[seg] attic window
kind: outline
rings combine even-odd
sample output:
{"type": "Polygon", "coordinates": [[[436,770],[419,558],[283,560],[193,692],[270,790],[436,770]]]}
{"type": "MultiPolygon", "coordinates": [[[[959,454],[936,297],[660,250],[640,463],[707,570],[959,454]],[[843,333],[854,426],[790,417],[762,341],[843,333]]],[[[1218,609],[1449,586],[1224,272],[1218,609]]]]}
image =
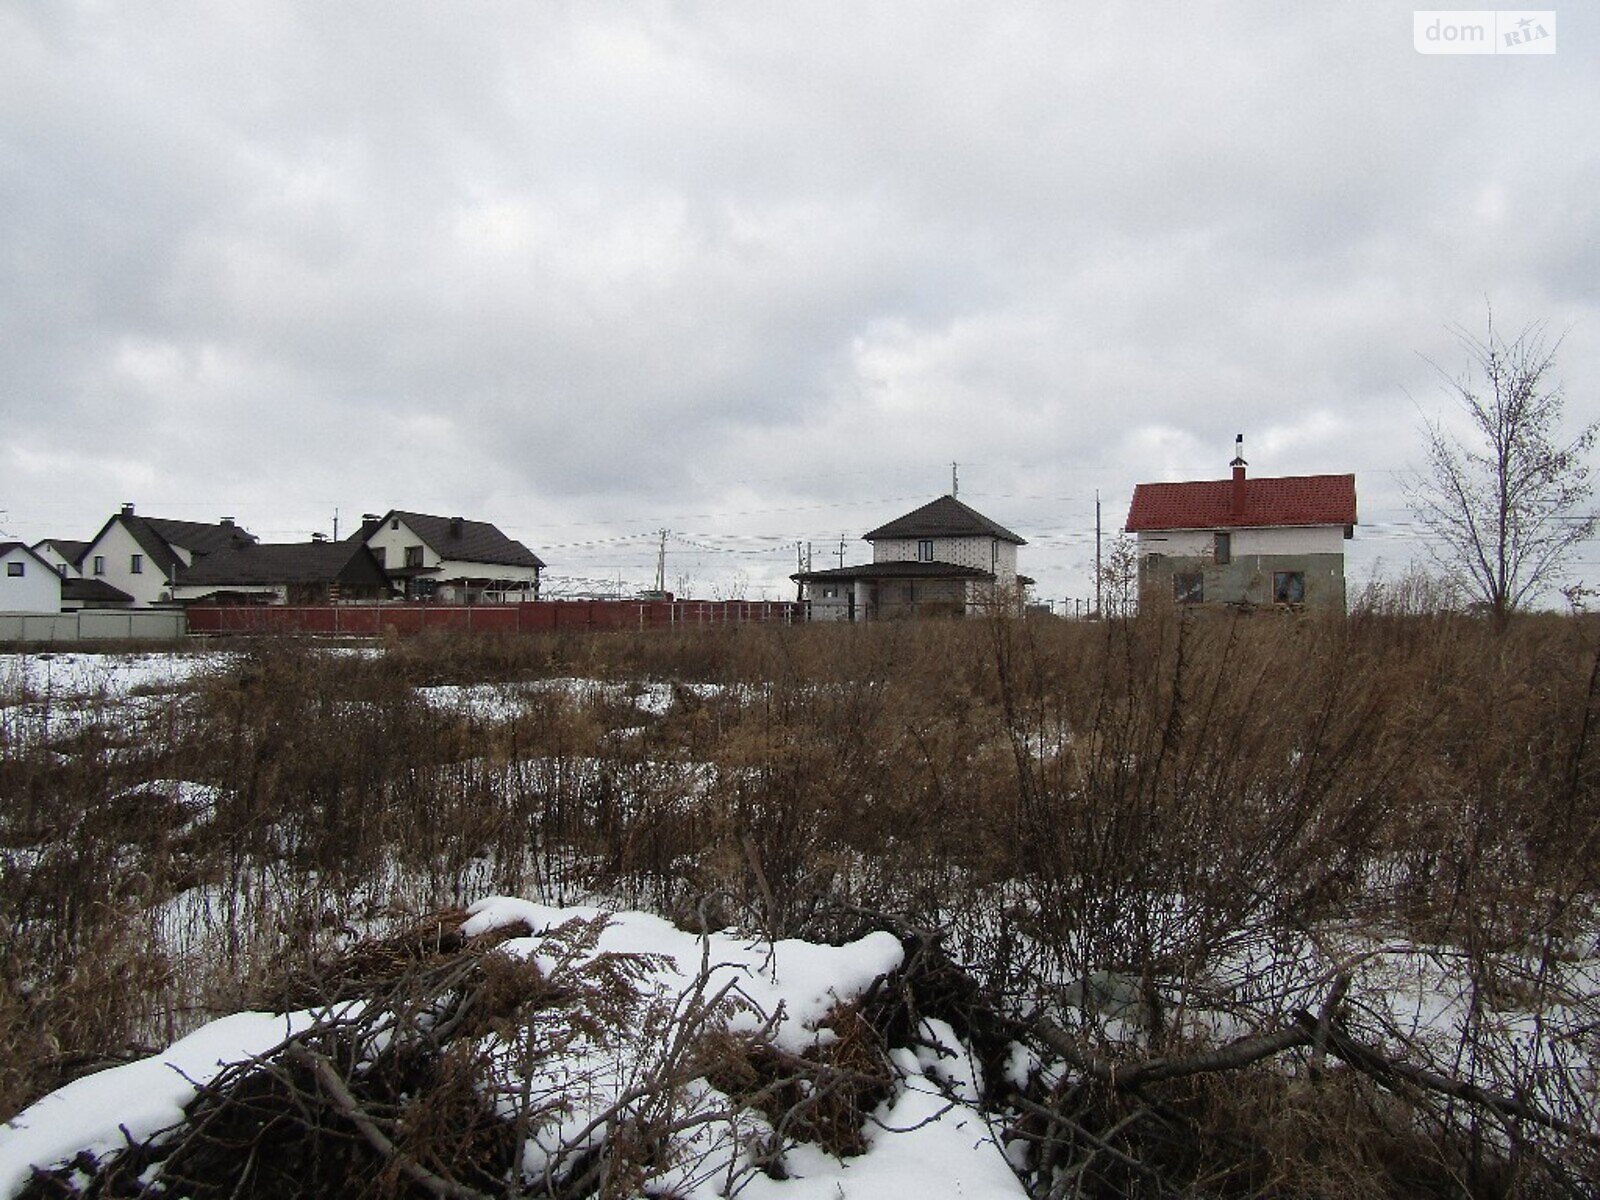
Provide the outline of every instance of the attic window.
{"type": "Polygon", "coordinates": [[[390,530],[399,530],[400,522],[398,518],[394,518],[391,522],[390,530]]]}
{"type": "Polygon", "coordinates": [[[7,577],[24,577],[25,573],[25,563],[19,561],[7,563],[7,577]]]}
{"type": "Polygon", "coordinates": [[[96,576],[103,576],[106,572],[106,561],[104,556],[97,555],[93,557],[93,574],[96,576]]]}
{"type": "Polygon", "coordinates": [[[931,540],[919,540],[917,554],[919,562],[930,562],[934,561],[934,542],[931,540]]]}
{"type": "Polygon", "coordinates": [[[135,574],[141,574],[143,570],[144,558],[143,554],[132,554],[130,558],[130,573],[135,574]]]}
{"type": "Polygon", "coordinates": [[[419,568],[423,566],[423,547],[419,545],[405,547],[405,567],[410,568],[419,568]]]}

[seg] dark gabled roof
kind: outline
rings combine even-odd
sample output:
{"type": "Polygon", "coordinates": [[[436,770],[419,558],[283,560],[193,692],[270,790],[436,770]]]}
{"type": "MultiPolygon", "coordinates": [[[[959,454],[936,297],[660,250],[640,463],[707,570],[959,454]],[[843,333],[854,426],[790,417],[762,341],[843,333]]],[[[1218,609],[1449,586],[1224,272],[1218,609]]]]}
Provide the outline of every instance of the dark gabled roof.
{"type": "Polygon", "coordinates": [[[1266,527],[1352,526],[1358,523],[1354,474],[1256,478],[1245,479],[1244,503],[1235,510],[1233,479],[1170,483],[1147,483],[1136,485],[1125,528],[1128,532],[1266,527]]]}
{"type": "Polygon", "coordinates": [[[90,543],[78,540],[59,538],[46,538],[34,543],[32,548],[36,551],[43,546],[48,546],[70,563],[76,563],[87,549],[90,543]]]}
{"type": "Polygon", "coordinates": [[[91,550],[114,524],[121,522],[151,561],[170,580],[183,561],[172,547],[178,547],[198,556],[229,546],[252,543],[258,539],[236,524],[212,524],[145,517],[124,511],[110,517],[74,560],[74,565],[81,569],[91,550]]]}
{"type": "Polygon", "coordinates": [[[258,540],[246,530],[234,523],[220,523],[212,524],[156,518],[133,517],[134,521],[142,521],[170,545],[187,550],[194,554],[204,554],[245,543],[253,543],[258,540]]]}
{"type": "Polygon", "coordinates": [[[543,569],[547,565],[523,544],[509,537],[492,523],[392,510],[382,518],[384,524],[398,517],[431,549],[442,557],[451,560],[543,569]]]}
{"type": "Polygon", "coordinates": [[[1021,545],[1027,544],[1024,539],[949,495],[945,495],[909,513],[863,535],[864,540],[982,536],[991,537],[1021,545]]]}
{"type": "Polygon", "coordinates": [[[383,572],[364,543],[316,542],[276,544],[249,543],[218,549],[197,558],[190,567],[181,568],[175,581],[178,586],[264,586],[333,583],[382,587],[387,583],[383,572]]]}
{"type": "Polygon", "coordinates": [[[980,569],[939,562],[911,561],[890,561],[864,564],[855,566],[792,574],[790,579],[803,582],[833,580],[900,578],[945,578],[983,580],[994,580],[994,574],[980,569]]]}
{"type": "Polygon", "coordinates": [[[70,577],[62,581],[62,599],[87,603],[132,604],[134,597],[102,579],[70,577]]]}

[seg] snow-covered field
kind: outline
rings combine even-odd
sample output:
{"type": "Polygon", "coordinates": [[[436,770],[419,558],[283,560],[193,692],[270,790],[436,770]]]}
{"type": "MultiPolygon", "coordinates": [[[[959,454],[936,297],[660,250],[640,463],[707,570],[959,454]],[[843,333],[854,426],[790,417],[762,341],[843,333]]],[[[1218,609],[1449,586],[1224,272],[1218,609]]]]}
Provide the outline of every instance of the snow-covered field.
{"type": "Polygon", "coordinates": [[[226,670],[235,658],[229,653],[212,651],[193,653],[92,654],[73,652],[26,654],[0,654],[0,743],[16,749],[54,742],[96,729],[125,737],[137,732],[142,724],[167,712],[174,698],[200,678],[226,670]]]}
{"type": "Polygon", "coordinates": [[[662,716],[671,710],[679,693],[707,698],[723,693],[719,685],[692,683],[684,684],[649,681],[623,683],[587,678],[565,677],[510,684],[431,685],[418,688],[418,694],[433,709],[492,723],[509,721],[524,713],[537,698],[554,695],[590,705],[605,703],[628,706],[647,716],[662,716]]]}
{"type": "Polygon", "coordinates": [[[184,653],[95,654],[74,652],[47,652],[28,654],[0,654],[0,705],[56,700],[116,699],[136,692],[173,691],[199,676],[224,670],[236,657],[228,652],[211,651],[184,653]]]}

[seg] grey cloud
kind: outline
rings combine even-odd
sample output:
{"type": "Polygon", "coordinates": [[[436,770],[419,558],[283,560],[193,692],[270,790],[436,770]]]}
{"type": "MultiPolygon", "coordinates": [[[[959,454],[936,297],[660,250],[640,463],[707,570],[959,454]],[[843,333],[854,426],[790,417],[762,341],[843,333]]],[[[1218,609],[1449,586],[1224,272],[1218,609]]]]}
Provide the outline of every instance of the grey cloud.
{"type": "MultiPolygon", "coordinates": [[[[1447,323],[1478,320],[1484,299],[1572,331],[1562,371],[1591,397],[1600,368],[1596,315],[1596,131],[1574,119],[1596,94],[1596,52],[1574,20],[1552,60],[1423,59],[1410,48],[1409,14],[1377,0],[1310,9],[1220,0],[1200,5],[683,5],[33,5],[0,16],[0,394],[9,447],[0,504],[27,536],[86,534],[119,501],[232,508],[248,523],[292,529],[390,503],[482,513],[534,543],[638,536],[681,514],[725,538],[851,538],[946,484],[950,459],[1007,525],[1042,530],[1027,568],[1052,596],[1084,589],[1085,531],[1097,487],[1113,524],[1137,479],[1218,473],[1243,429],[1260,471],[1356,470],[1373,520],[1403,518],[1392,472],[1413,456],[1418,410],[1438,402],[1426,356],[1448,355],[1447,323]]],[[[650,546],[570,550],[568,566],[651,571],[650,546]]],[[[705,580],[728,563],[775,582],[791,567],[775,549],[769,560],[703,552],[705,580]]]]}

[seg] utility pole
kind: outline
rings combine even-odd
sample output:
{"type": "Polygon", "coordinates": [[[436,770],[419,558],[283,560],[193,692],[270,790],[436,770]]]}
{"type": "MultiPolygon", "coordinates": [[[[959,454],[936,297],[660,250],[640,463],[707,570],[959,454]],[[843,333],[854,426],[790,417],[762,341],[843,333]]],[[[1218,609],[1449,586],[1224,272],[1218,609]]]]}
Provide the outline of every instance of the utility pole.
{"type": "Polygon", "coordinates": [[[659,534],[660,540],[658,554],[655,590],[659,598],[665,595],[665,547],[668,529],[660,529],[659,534]]]}
{"type": "Polygon", "coordinates": [[[846,544],[845,535],[841,534],[837,552],[838,560],[838,564],[841,569],[844,567],[844,561],[846,550],[846,544]]]}
{"type": "Polygon", "coordinates": [[[1096,542],[1095,575],[1095,618],[1100,619],[1102,615],[1102,589],[1103,585],[1102,568],[1102,546],[1101,503],[1098,489],[1096,489],[1095,498],[1096,542]]]}
{"type": "Polygon", "coordinates": [[[337,505],[334,510],[333,521],[333,541],[336,542],[339,540],[338,530],[339,522],[339,510],[337,505]]]}
{"type": "Polygon", "coordinates": [[[951,462],[951,490],[950,494],[952,498],[957,497],[959,488],[958,479],[958,464],[954,461],[951,462]]]}

